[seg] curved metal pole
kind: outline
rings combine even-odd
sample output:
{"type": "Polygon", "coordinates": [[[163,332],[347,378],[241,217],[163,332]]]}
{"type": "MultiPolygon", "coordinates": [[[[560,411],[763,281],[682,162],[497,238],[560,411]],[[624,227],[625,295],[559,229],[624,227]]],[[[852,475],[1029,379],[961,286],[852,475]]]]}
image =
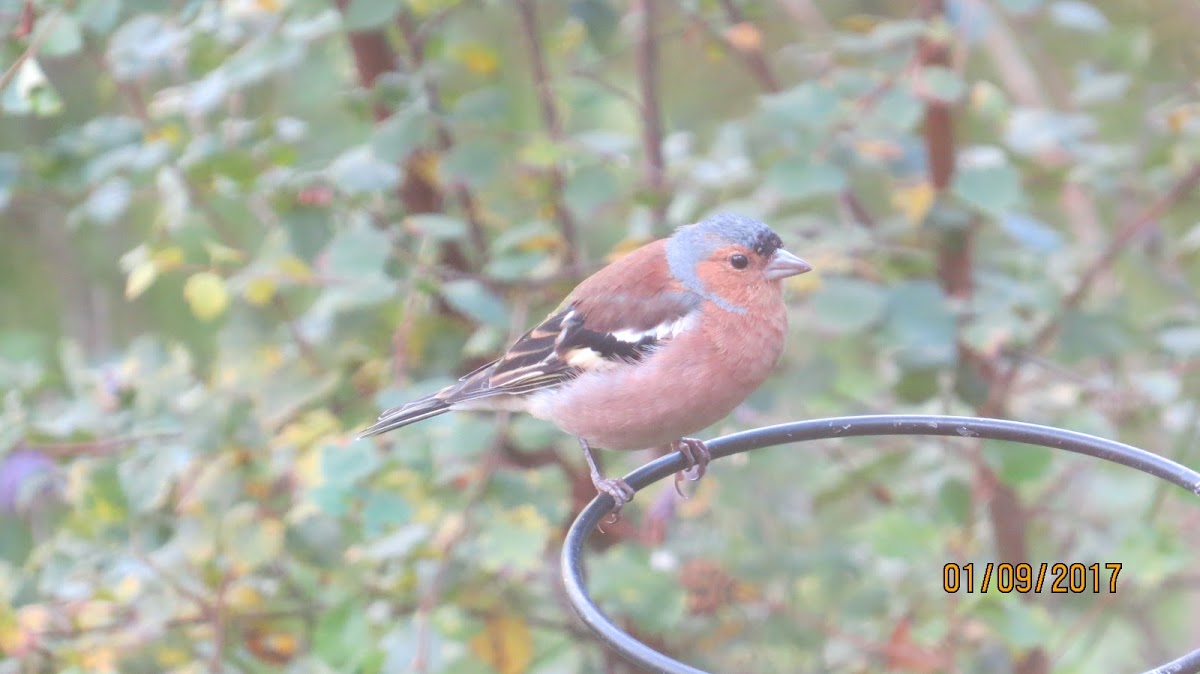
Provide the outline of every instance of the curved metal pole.
{"type": "MultiPolygon", "coordinates": [[[[1047,447],[1099,458],[1141,471],[1200,495],[1200,473],[1156,454],[1118,442],[1068,430],[1008,420],[930,415],[872,415],[821,419],[781,424],[724,436],[706,443],[714,459],[760,448],[794,442],[844,437],[912,435],[984,438],[1047,447]]],[[[614,505],[609,495],[601,495],[591,501],[581,512],[567,533],[561,557],[561,571],[569,600],[584,622],[609,646],[631,661],[650,670],[670,674],[707,674],[702,670],[679,662],[647,646],[623,631],[604,615],[587,593],[583,575],[583,547],[588,537],[614,505]]],[[[685,462],[679,453],[673,453],[643,466],[624,477],[634,490],[639,490],[682,469],[685,462]]],[[[1147,674],[1195,674],[1200,671],[1200,648],[1146,673],[1147,674]]]]}

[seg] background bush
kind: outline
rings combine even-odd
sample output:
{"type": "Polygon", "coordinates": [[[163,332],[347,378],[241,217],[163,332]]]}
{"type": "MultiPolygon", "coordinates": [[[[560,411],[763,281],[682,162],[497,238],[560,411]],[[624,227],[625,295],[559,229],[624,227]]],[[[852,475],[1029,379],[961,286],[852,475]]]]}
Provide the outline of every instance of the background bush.
{"type": "MultiPolygon", "coordinates": [[[[1194,3],[1057,0],[570,0],[233,0],[210,2],[0,0],[4,71],[0,94],[0,608],[0,672],[622,672],[625,666],[598,647],[566,606],[557,582],[557,541],[592,491],[573,440],[533,420],[447,415],[367,443],[352,438],[382,408],[431,390],[496,355],[588,273],[624,251],[721,208],[762,217],[818,270],[790,281],[792,336],[776,377],[709,435],[785,420],[880,411],[979,414],[1053,424],[1115,438],[1194,464],[1200,418],[1199,128],[1194,3]]],[[[993,442],[890,438],[781,447],[719,462],[684,502],[665,483],[641,495],[591,552],[591,586],[604,607],[649,644],[714,671],[1094,672],[1139,670],[1179,654],[1198,641],[1197,511],[1184,492],[1097,461],[993,442]],[[1116,594],[944,593],[945,562],[1123,562],[1116,594]]],[[[606,455],[609,472],[627,471],[649,455],[606,455]]]]}

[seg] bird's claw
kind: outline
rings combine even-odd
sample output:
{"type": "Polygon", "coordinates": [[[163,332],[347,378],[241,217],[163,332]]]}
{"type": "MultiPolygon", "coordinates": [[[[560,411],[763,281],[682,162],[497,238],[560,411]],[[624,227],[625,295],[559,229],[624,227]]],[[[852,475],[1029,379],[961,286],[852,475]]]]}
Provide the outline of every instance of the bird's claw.
{"type": "Polygon", "coordinates": [[[593,483],[598,492],[602,494],[608,494],[613,500],[614,504],[610,516],[611,523],[616,523],[620,518],[620,514],[624,505],[634,498],[635,492],[624,480],[616,478],[605,478],[601,477],[593,479],[593,483]]]}
{"type": "Polygon", "coordinates": [[[681,453],[685,461],[684,468],[676,473],[675,478],[676,491],[682,496],[684,495],[679,484],[684,478],[686,472],[696,468],[696,475],[690,479],[695,482],[700,479],[706,474],[707,466],[711,460],[711,454],[704,442],[698,439],[686,437],[672,443],[671,449],[681,453]]]}

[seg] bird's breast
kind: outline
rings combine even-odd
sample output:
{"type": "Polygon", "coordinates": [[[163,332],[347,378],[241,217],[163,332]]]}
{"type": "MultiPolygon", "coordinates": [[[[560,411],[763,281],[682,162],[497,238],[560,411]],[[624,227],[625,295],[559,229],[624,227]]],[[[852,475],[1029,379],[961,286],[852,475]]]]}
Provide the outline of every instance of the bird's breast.
{"type": "Polygon", "coordinates": [[[697,433],[727,415],[768,377],[782,351],[787,322],[781,302],[777,310],[739,314],[714,308],[693,328],[678,335],[641,362],[621,365],[610,369],[586,373],[556,389],[536,393],[530,400],[530,412],[597,446],[612,449],[639,449],[663,445],[685,435],[697,433]]]}

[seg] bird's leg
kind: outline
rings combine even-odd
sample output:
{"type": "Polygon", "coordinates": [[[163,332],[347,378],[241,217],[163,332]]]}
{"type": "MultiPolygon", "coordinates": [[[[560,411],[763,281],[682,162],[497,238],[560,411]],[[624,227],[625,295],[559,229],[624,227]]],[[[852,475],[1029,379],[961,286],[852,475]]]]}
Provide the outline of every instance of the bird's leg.
{"type": "Polygon", "coordinates": [[[635,492],[624,480],[617,478],[605,478],[600,473],[587,441],[580,436],[579,442],[590,470],[590,476],[593,484],[599,493],[610,495],[614,502],[613,513],[615,518],[619,519],[620,513],[624,505],[634,497],[635,492]]]}
{"type": "Polygon", "coordinates": [[[683,456],[685,463],[684,469],[675,473],[675,486],[678,493],[682,496],[684,495],[680,485],[687,471],[696,468],[696,475],[692,480],[698,480],[703,477],[711,460],[711,454],[704,442],[698,439],[684,437],[671,443],[671,449],[680,452],[683,456]]]}

